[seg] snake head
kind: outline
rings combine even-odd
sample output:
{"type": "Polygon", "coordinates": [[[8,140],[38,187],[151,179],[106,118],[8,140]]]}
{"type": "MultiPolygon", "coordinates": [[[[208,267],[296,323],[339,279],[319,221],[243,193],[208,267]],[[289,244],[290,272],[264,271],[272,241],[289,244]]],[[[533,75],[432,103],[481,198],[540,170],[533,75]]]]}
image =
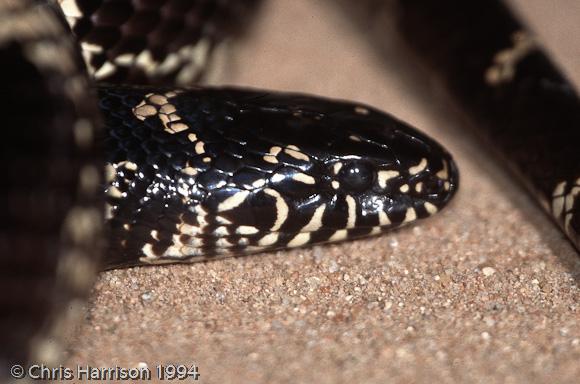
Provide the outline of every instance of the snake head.
{"type": "Polygon", "coordinates": [[[355,202],[356,216],[354,228],[359,228],[362,233],[369,230],[377,232],[401,225],[430,216],[442,209],[453,196],[458,186],[458,171],[451,157],[438,143],[406,124],[380,112],[361,106],[354,108],[354,116],[339,130],[343,132],[332,144],[333,157],[327,161],[327,180],[337,196],[343,195],[346,200],[350,199],[355,202]]]}
{"type": "Polygon", "coordinates": [[[431,215],[443,208],[457,190],[458,174],[451,156],[437,143],[415,129],[385,113],[351,103],[309,96],[235,89],[203,89],[160,91],[151,89],[101,88],[101,101],[110,135],[108,140],[110,180],[107,196],[116,247],[122,255],[140,254],[139,262],[152,263],[189,261],[348,239],[378,233],[431,215]]]}
{"type": "Polygon", "coordinates": [[[262,158],[267,164],[266,184],[262,188],[277,196],[278,218],[282,217],[283,224],[274,226],[280,244],[287,246],[298,246],[311,243],[334,241],[374,234],[430,216],[442,209],[451,199],[458,187],[458,171],[449,153],[438,143],[407,124],[387,114],[366,106],[302,95],[268,94],[255,97],[250,103],[234,102],[244,112],[237,117],[240,126],[250,126],[262,158]]]}

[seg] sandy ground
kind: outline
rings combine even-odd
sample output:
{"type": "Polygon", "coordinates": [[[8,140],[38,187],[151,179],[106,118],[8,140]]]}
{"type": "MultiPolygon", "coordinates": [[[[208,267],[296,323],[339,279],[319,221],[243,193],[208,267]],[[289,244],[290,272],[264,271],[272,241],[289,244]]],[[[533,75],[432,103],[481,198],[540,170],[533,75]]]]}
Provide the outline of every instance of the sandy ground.
{"type": "MultiPolygon", "coordinates": [[[[269,0],[249,35],[227,61],[227,68],[215,82],[285,90],[294,90],[365,102],[403,118],[439,140],[453,153],[461,169],[462,185],[456,199],[445,211],[422,223],[379,238],[200,264],[118,270],[101,274],[87,309],[87,317],[70,351],[69,365],[115,366],[132,367],[145,362],[150,368],[160,363],[198,364],[202,383],[266,383],[505,382],[509,383],[576,382],[580,376],[580,348],[579,299],[580,257],[547,218],[475,140],[461,133],[467,122],[434,92],[414,96],[407,78],[398,75],[400,69],[383,60],[361,34],[354,31],[348,15],[332,6],[331,2],[269,0]]],[[[576,84],[580,84],[580,7],[577,0],[513,0],[576,84]]]]}

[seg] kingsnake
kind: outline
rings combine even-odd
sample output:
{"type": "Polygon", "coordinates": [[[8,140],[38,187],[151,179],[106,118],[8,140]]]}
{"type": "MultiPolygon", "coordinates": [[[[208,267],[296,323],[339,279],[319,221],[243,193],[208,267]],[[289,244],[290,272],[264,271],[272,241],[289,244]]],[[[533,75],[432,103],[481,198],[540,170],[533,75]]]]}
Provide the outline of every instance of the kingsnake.
{"type": "MultiPolygon", "coordinates": [[[[439,144],[396,118],[365,105],[304,95],[231,88],[177,88],[159,84],[186,83],[198,79],[206,58],[232,21],[240,21],[256,1],[226,2],[192,2],[142,0],[104,1],[62,0],[58,2],[82,47],[85,62],[96,79],[114,83],[97,87],[96,103],[80,64],[82,59],[67,31],[65,19],[52,1],[10,0],[0,4],[0,45],[3,61],[14,72],[3,71],[3,84],[8,84],[9,110],[4,112],[7,129],[0,166],[8,186],[2,193],[2,228],[0,240],[4,283],[31,292],[28,303],[4,297],[2,328],[15,330],[1,339],[2,377],[9,363],[28,359],[58,363],[54,340],[62,340],[65,307],[79,307],[98,268],[199,260],[360,237],[381,232],[433,214],[445,206],[458,187],[458,172],[452,158],[439,144]],[[120,84],[127,81],[149,85],[129,87],[120,84]],[[12,144],[27,143],[25,150],[12,144]]],[[[561,143],[578,142],[580,112],[577,95],[508,11],[499,2],[477,1],[465,5],[455,0],[436,6],[420,0],[397,2],[403,35],[447,81],[451,90],[499,144],[500,149],[551,212],[577,247],[579,229],[580,153],[561,143]],[[461,38],[457,31],[476,21],[484,23],[497,20],[496,39],[482,34],[461,38]],[[432,50],[433,33],[443,44],[432,50]]]]}

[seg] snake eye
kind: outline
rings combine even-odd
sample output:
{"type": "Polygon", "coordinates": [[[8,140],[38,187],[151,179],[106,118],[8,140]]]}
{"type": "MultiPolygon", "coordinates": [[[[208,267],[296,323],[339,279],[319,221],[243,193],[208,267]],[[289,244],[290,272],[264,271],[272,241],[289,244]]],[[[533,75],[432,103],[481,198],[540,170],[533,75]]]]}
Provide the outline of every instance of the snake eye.
{"type": "Polygon", "coordinates": [[[342,186],[349,190],[357,192],[363,191],[371,186],[374,180],[374,172],[370,164],[363,162],[352,162],[342,168],[339,174],[339,180],[342,186]]]}
{"type": "Polygon", "coordinates": [[[434,177],[430,177],[423,181],[423,185],[422,192],[427,195],[433,195],[441,193],[443,189],[443,181],[438,178],[434,177]]]}

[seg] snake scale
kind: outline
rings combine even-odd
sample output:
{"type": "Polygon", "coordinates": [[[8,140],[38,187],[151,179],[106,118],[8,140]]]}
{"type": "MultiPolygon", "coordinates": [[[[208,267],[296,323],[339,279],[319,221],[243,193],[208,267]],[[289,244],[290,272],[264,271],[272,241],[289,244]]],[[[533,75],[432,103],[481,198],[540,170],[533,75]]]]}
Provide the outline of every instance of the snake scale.
{"type": "MultiPolygon", "coordinates": [[[[81,306],[97,269],[172,262],[189,262],[355,238],[376,234],[431,215],[445,207],[458,187],[458,170],[450,155],[438,143],[396,118],[366,105],[311,96],[247,89],[174,87],[196,81],[201,77],[214,48],[227,34],[236,33],[258,2],[137,0],[107,1],[62,0],[58,1],[8,0],[0,3],[0,49],[4,63],[14,71],[2,71],[2,84],[7,84],[6,140],[2,142],[0,167],[7,187],[2,190],[0,248],[4,289],[30,292],[26,304],[7,294],[1,299],[3,332],[0,351],[0,377],[6,376],[8,364],[28,360],[59,363],[59,341],[81,306]],[[102,84],[92,90],[83,65],[102,84]],[[12,143],[27,142],[24,149],[12,143]],[[69,27],[78,40],[72,41],[69,27]]],[[[552,215],[577,247],[580,224],[580,155],[572,143],[578,143],[579,101],[571,86],[532,41],[523,26],[498,2],[446,2],[435,7],[424,1],[396,1],[398,27],[411,46],[432,66],[485,133],[552,215]],[[492,19],[498,27],[493,39],[483,32],[492,19]]]]}

